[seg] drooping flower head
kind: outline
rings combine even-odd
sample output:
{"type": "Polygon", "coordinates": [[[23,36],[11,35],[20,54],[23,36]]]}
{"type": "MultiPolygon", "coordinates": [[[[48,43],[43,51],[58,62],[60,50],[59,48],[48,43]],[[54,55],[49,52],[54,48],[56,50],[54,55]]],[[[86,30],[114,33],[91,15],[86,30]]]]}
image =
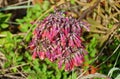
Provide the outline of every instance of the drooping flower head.
{"type": "Polygon", "coordinates": [[[32,56],[34,60],[37,56],[38,57],[43,60],[44,58],[48,58],[51,62],[57,61],[58,63],[58,67],[61,68],[63,63],[64,65],[65,63],[65,70],[67,70],[68,71],[73,69],[75,65],[76,66],[81,66],[84,60],[84,55],[86,54],[85,47],[83,46],[81,37],[82,33],[82,27],[86,28],[89,32],[89,24],[83,21],[80,21],[70,16],[66,16],[66,13],[64,12],[56,12],[52,14],[51,14],[44,19],[44,20],[37,24],[37,26],[33,33],[33,36],[32,41],[31,41],[29,46],[32,51],[33,49],[33,54],[32,56]]]}

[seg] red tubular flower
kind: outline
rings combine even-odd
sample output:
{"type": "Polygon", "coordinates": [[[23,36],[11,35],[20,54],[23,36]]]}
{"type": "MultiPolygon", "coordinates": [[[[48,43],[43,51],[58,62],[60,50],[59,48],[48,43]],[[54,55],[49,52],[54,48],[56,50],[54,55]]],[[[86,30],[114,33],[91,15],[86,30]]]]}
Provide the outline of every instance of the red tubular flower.
{"type": "Polygon", "coordinates": [[[35,59],[37,56],[37,52],[33,52],[32,59],[35,59]]]}
{"type": "Polygon", "coordinates": [[[60,34],[61,46],[65,47],[66,43],[66,38],[64,34],[60,34]]]}
{"type": "Polygon", "coordinates": [[[74,58],[75,64],[74,62],[75,66],[78,66],[82,64],[81,61],[80,57],[76,54],[74,58]]]}
{"type": "Polygon", "coordinates": [[[45,30],[42,35],[42,38],[44,38],[49,35],[48,31],[46,30],[45,30]]]}
{"type": "Polygon", "coordinates": [[[37,26],[33,33],[33,38],[29,46],[29,48],[33,51],[34,51],[32,56],[34,60],[37,56],[42,60],[48,58],[51,62],[58,61],[58,67],[61,68],[63,63],[64,65],[65,63],[65,70],[67,71],[74,70],[72,69],[76,66],[81,66],[84,60],[84,56],[86,53],[85,48],[82,43],[81,37],[82,33],[82,27],[86,28],[89,32],[89,28],[87,27],[91,26],[86,22],[77,20],[77,19],[70,17],[64,16],[67,15],[63,12],[56,12],[52,14],[51,14],[42,21],[37,23],[37,26]]]}
{"type": "Polygon", "coordinates": [[[59,60],[58,63],[58,68],[62,68],[63,61],[59,60]]]}
{"type": "Polygon", "coordinates": [[[46,53],[46,56],[49,60],[51,58],[51,54],[48,50],[46,53]]]}
{"type": "Polygon", "coordinates": [[[70,67],[70,65],[69,61],[66,61],[65,65],[65,69],[66,71],[70,71],[72,67],[70,67]]]}
{"type": "Polygon", "coordinates": [[[74,63],[72,59],[69,59],[70,66],[70,70],[73,70],[74,66],[74,63]]]}
{"type": "Polygon", "coordinates": [[[45,57],[45,52],[39,52],[38,55],[39,53],[39,57],[42,61],[45,57]]]}
{"type": "Polygon", "coordinates": [[[69,42],[69,46],[74,47],[75,47],[75,45],[72,37],[70,37],[69,42]]]}
{"type": "Polygon", "coordinates": [[[81,43],[82,41],[75,36],[74,35],[74,39],[73,37],[75,43],[77,47],[82,47],[81,43]]]}
{"type": "Polygon", "coordinates": [[[69,31],[70,33],[70,26],[67,24],[64,30],[64,32],[67,38],[69,31]]]}

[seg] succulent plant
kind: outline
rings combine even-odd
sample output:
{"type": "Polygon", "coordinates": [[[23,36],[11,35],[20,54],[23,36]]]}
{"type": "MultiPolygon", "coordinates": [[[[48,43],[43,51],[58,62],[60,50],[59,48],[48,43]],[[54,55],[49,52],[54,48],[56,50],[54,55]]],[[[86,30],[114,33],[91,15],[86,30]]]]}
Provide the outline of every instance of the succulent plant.
{"type": "Polygon", "coordinates": [[[87,53],[85,49],[85,47],[82,43],[82,38],[81,40],[82,32],[82,27],[86,28],[89,32],[89,28],[87,27],[91,26],[86,22],[82,21],[80,21],[70,16],[66,16],[67,14],[67,12],[62,12],[56,11],[48,16],[43,20],[41,22],[37,23],[37,27],[35,29],[33,33],[33,36],[32,41],[31,41],[29,46],[33,53],[32,57],[34,60],[37,56],[38,57],[42,60],[46,58],[47,58],[52,62],[56,61],[58,63],[58,67],[61,68],[64,63],[65,65],[65,70],[68,71],[72,70],[74,67],[75,66],[81,66],[84,61],[84,55],[88,54],[87,53]]]}

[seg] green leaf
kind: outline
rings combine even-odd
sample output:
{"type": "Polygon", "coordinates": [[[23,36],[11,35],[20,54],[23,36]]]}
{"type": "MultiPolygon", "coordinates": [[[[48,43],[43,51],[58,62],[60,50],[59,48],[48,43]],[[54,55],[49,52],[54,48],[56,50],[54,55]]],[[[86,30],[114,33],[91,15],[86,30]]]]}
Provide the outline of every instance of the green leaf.
{"type": "Polygon", "coordinates": [[[32,73],[33,72],[30,67],[31,66],[25,65],[27,66],[23,66],[22,69],[24,72],[28,73],[32,73]]]}
{"type": "Polygon", "coordinates": [[[32,58],[29,52],[27,50],[25,53],[25,57],[27,58],[28,62],[31,62],[32,60],[32,58]]]}
{"type": "Polygon", "coordinates": [[[14,73],[17,72],[17,68],[13,68],[12,70],[14,73]]]}
{"type": "Polygon", "coordinates": [[[76,79],[77,78],[77,74],[73,71],[72,72],[72,79],[76,79]]]}
{"type": "Polygon", "coordinates": [[[56,79],[60,79],[61,77],[61,73],[59,72],[57,72],[56,77],[56,79]]]}
{"type": "Polygon", "coordinates": [[[22,60],[23,58],[23,56],[18,56],[17,58],[17,62],[22,60]]]}
{"type": "Polygon", "coordinates": [[[0,28],[2,29],[6,29],[8,26],[7,22],[9,21],[11,14],[6,14],[0,13],[0,28]]]}
{"type": "Polygon", "coordinates": [[[3,46],[6,40],[5,38],[1,38],[0,41],[0,45],[3,46]]]}
{"type": "Polygon", "coordinates": [[[68,77],[67,76],[68,72],[63,72],[63,79],[67,79],[68,77]]]}
{"type": "Polygon", "coordinates": [[[75,0],[70,0],[71,4],[75,4],[75,0]]]}
{"type": "Polygon", "coordinates": [[[108,76],[110,76],[111,77],[114,71],[119,70],[120,72],[120,68],[114,67],[111,69],[110,70],[108,74],[108,76]]]}
{"type": "Polygon", "coordinates": [[[1,27],[4,29],[8,27],[8,24],[4,24],[6,23],[2,24],[1,23],[1,27]]]}
{"type": "Polygon", "coordinates": [[[39,66],[39,60],[37,59],[36,58],[33,62],[33,64],[39,66]]]}
{"type": "Polygon", "coordinates": [[[42,71],[45,73],[47,70],[47,66],[45,64],[41,64],[43,65],[42,71]]]}
{"type": "Polygon", "coordinates": [[[118,75],[117,76],[115,79],[120,79],[120,74],[118,75]]]}
{"type": "Polygon", "coordinates": [[[10,49],[14,46],[15,41],[13,40],[12,35],[9,31],[3,31],[5,32],[1,32],[1,34],[7,36],[1,40],[3,40],[3,42],[0,42],[4,44],[5,48],[6,48],[10,49]],[[11,47],[11,48],[10,48],[10,47],[11,47]]]}
{"type": "Polygon", "coordinates": [[[21,32],[27,32],[28,30],[28,25],[24,24],[25,25],[21,25],[19,29],[21,32]]]}
{"type": "Polygon", "coordinates": [[[10,67],[11,63],[10,62],[6,62],[4,65],[4,68],[6,68],[10,67]]]}
{"type": "Polygon", "coordinates": [[[96,49],[93,49],[91,53],[90,54],[91,57],[95,57],[96,51],[97,53],[96,49]]]}
{"type": "Polygon", "coordinates": [[[49,1],[44,1],[43,5],[42,6],[43,10],[47,10],[48,9],[50,5],[49,1]]]}
{"type": "Polygon", "coordinates": [[[26,42],[29,42],[31,38],[32,34],[32,32],[31,32],[27,35],[26,40],[26,42]]]}
{"type": "Polygon", "coordinates": [[[53,75],[51,74],[55,71],[50,71],[46,73],[49,75],[53,75]]]}

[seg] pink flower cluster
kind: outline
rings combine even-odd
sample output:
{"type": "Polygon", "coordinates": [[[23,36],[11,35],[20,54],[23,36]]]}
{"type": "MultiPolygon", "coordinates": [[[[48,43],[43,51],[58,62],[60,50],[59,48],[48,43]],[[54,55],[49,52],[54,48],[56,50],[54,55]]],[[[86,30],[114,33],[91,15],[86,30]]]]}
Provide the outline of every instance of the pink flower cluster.
{"type": "Polygon", "coordinates": [[[64,63],[65,65],[65,70],[68,71],[72,70],[75,66],[81,66],[84,60],[84,56],[86,53],[85,48],[82,43],[82,39],[80,38],[82,34],[82,27],[86,28],[89,32],[88,26],[89,28],[89,24],[85,22],[81,21],[78,21],[77,19],[70,17],[66,17],[66,13],[62,12],[56,12],[52,14],[51,14],[42,21],[39,23],[37,23],[37,26],[33,33],[33,36],[32,41],[31,41],[29,46],[30,48],[33,52],[32,58],[35,59],[37,57],[38,57],[42,60],[46,58],[47,58],[52,62],[57,61],[58,63],[58,67],[61,68],[64,63]]]}

